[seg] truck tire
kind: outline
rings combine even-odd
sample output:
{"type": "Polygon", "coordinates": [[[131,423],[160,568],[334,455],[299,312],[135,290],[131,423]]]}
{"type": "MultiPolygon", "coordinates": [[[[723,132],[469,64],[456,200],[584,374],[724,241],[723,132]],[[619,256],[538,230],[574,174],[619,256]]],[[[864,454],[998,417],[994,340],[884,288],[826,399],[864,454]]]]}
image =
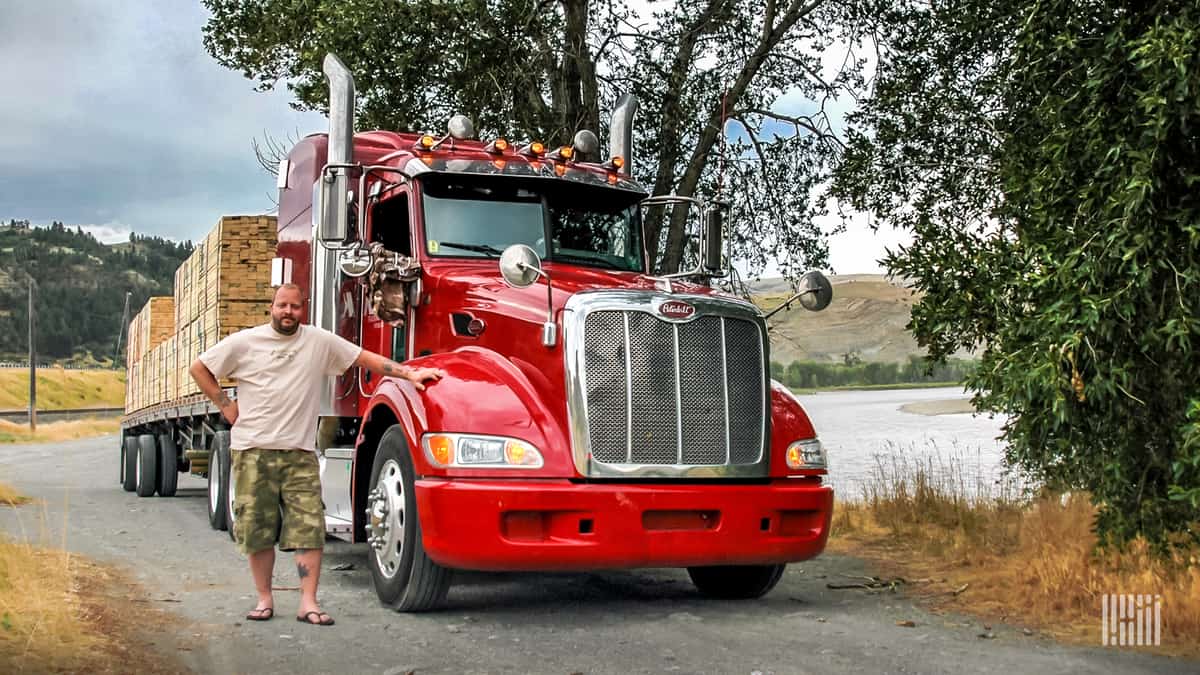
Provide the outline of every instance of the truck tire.
{"type": "Polygon", "coordinates": [[[414,470],[407,442],[400,426],[393,426],[383,434],[373,463],[367,503],[368,565],[376,593],[382,603],[402,612],[420,612],[436,608],[444,599],[451,582],[452,570],[439,565],[428,557],[424,550],[414,488],[414,470]]]}
{"type": "Polygon", "coordinates": [[[152,497],[157,489],[159,476],[158,474],[159,464],[158,448],[155,436],[151,434],[142,434],[137,437],[138,446],[136,472],[136,492],[139,497],[152,497]]]}
{"type": "Polygon", "coordinates": [[[125,453],[121,459],[125,461],[125,480],[121,485],[127,493],[138,489],[138,436],[125,436],[125,453]]]}
{"type": "Polygon", "coordinates": [[[122,486],[125,491],[130,492],[134,492],[136,488],[136,478],[138,450],[138,440],[137,436],[130,435],[123,438],[122,467],[122,486]]]}
{"type": "Polygon", "coordinates": [[[223,430],[215,433],[210,453],[208,472],[208,511],[210,526],[216,530],[226,530],[229,526],[229,463],[230,459],[229,448],[230,443],[229,432],[223,430]]]}
{"type": "Polygon", "coordinates": [[[163,434],[158,437],[159,459],[159,469],[158,492],[161,497],[172,497],[176,495],[178,476],[178,461],[177,446],[171,434],[163,434]]]}
{"type": "Polygon", "coordinates": [[[688,567],[688,574],[699,591],[709,597],[721,599],[751,599],[761,597],[774,588],[781,578],[786,565],[772,565],[721,566],[699,567],[688,567]]]}

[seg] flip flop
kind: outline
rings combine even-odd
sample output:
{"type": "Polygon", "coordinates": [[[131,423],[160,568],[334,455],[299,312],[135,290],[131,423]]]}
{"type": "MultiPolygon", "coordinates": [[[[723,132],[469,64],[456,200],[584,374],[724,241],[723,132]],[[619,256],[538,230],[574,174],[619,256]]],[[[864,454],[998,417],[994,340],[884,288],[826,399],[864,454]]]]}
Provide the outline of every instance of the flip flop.
{"type": "Polygon", "coordinates": [[[296,621],[307,624],[321,626],[331,626],[335,624],[334,620],[331,616],[324,612],[316,611],[310,611],[302,615],[296,617],[296,621]],[[313,622],[310,618],[313,615],[317,615],[319,621],[313,622]]]}
{"type": "Polygon", "coordinates": [[[251,611],[245,618],[252,621],[267,621],[273,618],[273,607],[269,607],[265,608],[257,608],[251,611]]]}

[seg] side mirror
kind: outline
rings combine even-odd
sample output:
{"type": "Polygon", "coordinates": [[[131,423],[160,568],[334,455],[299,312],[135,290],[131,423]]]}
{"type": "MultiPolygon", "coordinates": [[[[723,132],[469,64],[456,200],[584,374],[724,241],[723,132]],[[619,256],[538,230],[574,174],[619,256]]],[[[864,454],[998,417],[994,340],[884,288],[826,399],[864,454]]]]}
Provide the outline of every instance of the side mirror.
{"type": "Polygon", "coordinates": [[[810,311],[820,311],[827,307],[832,299],[832,286],[828,279],[818,271],[810,271],[801,277],[799,288],[799,301],[804,308],[810,311]]]}
{"type": "Polygon", "coordinates": [[[515,288],[524,288],[533,284],[541,272],[541,263],[537,254],[531,247],[521,244],[513,244],[504,250],[499,260],[499,265],[501,276],[507,284],[515,288]]]}
{"type": "Polygon", "coordinates": [[[723,247],[724,249],[723,228],[724,213],[720,204],[714,204],[708,207],[705,218],[704,257],[704,266],[707,271],[718,272],[724,269],[723,247]]]}
{"type": "Polygon", "coordinates": [[[349,230],[349,178],[344,169],[334,169],[323,174],[319,181],[319,209],[318,236],[325,244],[341,244],[346,240],[349,230]]]}
{"type": "Polygon", "coordinates": [[[352,249],[354,250],[342,251],[338,257],[338,266],[343,275],[353,278],[357,278],[366,275],[371,269],[373,262],[369,253],[366,249],[352,249]]]}

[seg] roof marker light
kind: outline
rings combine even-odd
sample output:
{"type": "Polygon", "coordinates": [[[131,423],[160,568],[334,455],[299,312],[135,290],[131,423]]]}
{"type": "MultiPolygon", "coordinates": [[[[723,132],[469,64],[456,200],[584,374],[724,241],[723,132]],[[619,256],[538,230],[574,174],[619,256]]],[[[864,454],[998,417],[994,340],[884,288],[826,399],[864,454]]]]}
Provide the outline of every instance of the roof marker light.
{"type": "Polygon", "coordinates": [[[492,154],[502,154],[509,149],[509,142],[503,138],[497,138],[484,147],[485,152],[492,154]]]}

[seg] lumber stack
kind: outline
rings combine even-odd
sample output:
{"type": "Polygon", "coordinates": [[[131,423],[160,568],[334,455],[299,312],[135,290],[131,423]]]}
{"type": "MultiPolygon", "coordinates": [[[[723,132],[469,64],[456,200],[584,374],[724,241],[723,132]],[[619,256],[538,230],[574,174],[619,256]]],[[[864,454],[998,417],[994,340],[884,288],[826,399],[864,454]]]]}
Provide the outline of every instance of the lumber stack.
{"type": "Polygon", "coordinates": [[[145,407],[154,398],[153,389],[157,384],[153,371],[148,365],[162,349],[164,344],[172,339],[174,330],[174,312],[175,298],[170,296],[156,296],[149,299],[144,307],[133,318],[129,326],[126,352],[127,378],[126,413],[145,407]]]}
{"type": "Polygon", "coordinates": [[[173,297],[152,297],[130,323],[127,353],[126,413],[200,393],[188,370],[200,353],[231,333],[269,321],[270,285],[270,268],[276,245],[276,219],[272,216],[228,216],[220,219],[211,232],[197,243],[193,253],[176,271],[173,297]]]}

